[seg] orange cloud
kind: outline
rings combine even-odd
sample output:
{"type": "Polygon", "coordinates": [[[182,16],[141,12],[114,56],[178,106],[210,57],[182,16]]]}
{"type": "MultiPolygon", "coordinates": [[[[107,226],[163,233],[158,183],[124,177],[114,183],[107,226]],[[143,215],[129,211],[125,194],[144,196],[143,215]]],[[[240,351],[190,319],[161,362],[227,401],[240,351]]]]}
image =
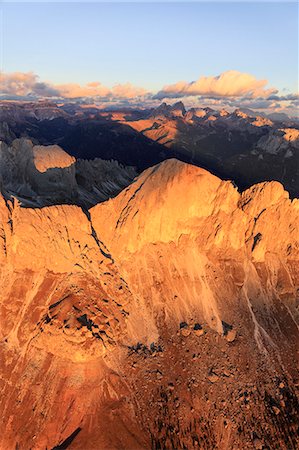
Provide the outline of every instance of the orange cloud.
{"type": "Polygon", "coordinates": [[[112,90],[113,95],[119,98],[126,98],[128,99],[137,97],[145,95],[147,92],[145,89],[136,87],[134,86],[130,83],[125,83],[127,84],[119,84],[114,86],[112,90]]]}
{"type": "Polygon", "coordinates": [[[139,106],[156,107],[162,98],[175,99],[183,96],[187,106],[213,106],[217,108],[236,108],[244,107],[268,111],[275,111],[286,110],[293,115],[298,115],[298,94],[278,95],[276,89],[267,87],[267,80],[259,80],[249,74],[230,70],[216,77],[210,76],[202,76],[196,81],[190,83],[183,81],[165,87],[155,95],[142,88],[134,86],[130,83],[118,84],[109,89],[98,81],[93,81],[83,85],[75,83],[56,84],[40,81],[39,76],[33,72],[24,73],[20,72],[8,73],[0,73],[0,98],[9,99],[35,100],[41,98],[49,98],[73,101],[77,99],[92,103],[102,103],[106,108],[112,105],[127,106],[139,106]]]}
{"type": "Polygon", "coordinates": [[[0,73],[1,93],[2,95],[11,96],[19,96],[23,97],[27,96],[36,97],[59,97],[67,99],[86,98],[102,98],[111,99],[115,98],[120,99],[131,99],[145,95],[148,92],[142,88],[136,87],[129,83],[116,85],[111,89],[103,85],[98,81],[90,82],[84,85],[81,85],[77,83],[71,83],[56,85],[39,81],[39,76],[32,72],[24,73],[17,72],[9,74],[0,73]]]}
{"type": "Polygon", "coordinates": [[[59,92],[61,97],[66,98],[70,98],[93,97],[105,97],[111,94],[109,89],[98,82],[92,82],[82,86],[81,84],[72,83],[61,85],[57,85],[56,88],[59,92]]]}
{"type": "Polygon", "coordinates": [[[59,91],[62,97],[67,98],[97,97],[117,98],[121,98],[128,99],[135,98],[146,94],[146,90],[142,88],[136,87],[129,83],[116,85],[111,89],[107,88],[99,82],[91,82],[83,86],[76,84],[71,83],[63,85],[57,85],[56,87],[59,91]]]}
{"type": "Polygon", "coordinates": [[[1,93],[3,94],[17,96],[25,96],[32,95],[48,97],[60,95],[59,94],[58,90],[53,86],[47,83],[39,82],[39,77],[32,72],[24,73],[20,72],[16,72],[8,74],[2,72],[0,75],[0,79],[1,93]]]}
{"type": "Polygon", "coordinates": [[[7,74],[1,73],[0,79],[1,81],[1,91],[5,93],[12,93],[18,95],[26,95],[30,89],[33,84],[37,82],[37,76],[31,72],[27,73],[15,72],[16,73],[7,74]]]}
{"type": "Polygon", "coordinates": [[[194,96],[198,95],[216,97],[249,97],[253,98],[262,97],[266,97],[277,92],[277,89],[264,89],[267,84],[267,80],[258,80],[253,76],[249,74],[231,70],[222,73],[221,75],[214,77],[212,76],[208,77],[202,76],[197,81],[189,82],[182,81],[175,84],[166,86],[157,94],[156,98],[171,97],[169,98],[188,96],[194,96]]]}

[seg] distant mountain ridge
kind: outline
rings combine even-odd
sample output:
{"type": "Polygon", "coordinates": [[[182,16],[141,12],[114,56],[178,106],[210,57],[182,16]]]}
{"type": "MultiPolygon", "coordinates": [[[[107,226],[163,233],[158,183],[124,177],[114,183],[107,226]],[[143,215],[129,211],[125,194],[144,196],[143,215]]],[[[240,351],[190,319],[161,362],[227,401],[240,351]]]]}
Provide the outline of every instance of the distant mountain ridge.
{"type": "Polygon", "coordinates": [[[59,105],[49,102],[29,103],[1,102],[5,105],[0,112],[1,119],[0,138],[10,145],[15,138],[25,137],[31,139],[35,145],[58,145],[69,154],[79,160],[92,160],[96,158],[104,160],[114,160],[123,165],[134,167],[137,173],[168,158],[175,158],[200,166],[225,179],[232,179],[242,190],[257,182],[276,180],[282,183],[294,198],[299,195],[298,123],[283,116],[268,117],[243,108],[230,112],[222,109],[218,111],[208,107],[186,109],[182,101],[169,105],[163,102],[158,108],[146,109],[101,110],[94,105],[63,104],[59,105]]]}

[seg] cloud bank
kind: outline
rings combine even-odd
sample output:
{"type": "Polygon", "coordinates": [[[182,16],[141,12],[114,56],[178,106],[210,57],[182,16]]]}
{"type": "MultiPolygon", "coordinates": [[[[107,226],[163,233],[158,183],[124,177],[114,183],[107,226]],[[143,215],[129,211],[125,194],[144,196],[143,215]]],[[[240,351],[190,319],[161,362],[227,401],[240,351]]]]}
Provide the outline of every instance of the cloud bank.
{"type": "Polygon", "coordinates": [[[0,77],[1,89],[1,96],[7,98],[28,97],[28,100],[40,98],[56,98],[73,100],[80,99],[106,100],[121,99],[132,99],[146,95],[146,89],[133,86],[129,83],[116,85],[110,89],[102,84],[98,81],[90,82],[85,85],[81,85],[76,83],[71,83],[56,85],[45,82],[40,82],[38,75],[32,72],[24,73],[17,72],[13,73],[1,73],[0,77]]]}
{"type": "Polygon", "coordinates": [[[273,87],[267,87],[269,81],[256,79],[253,75],[233,70],[229,70],[217,76],[202,76],[196,81],[189,82],[181,81],[174,84],[165,86],[157,93],[152,93],[141,87],[137,87],[129,83],[115,85],[110,88],[97,81],[90,82],[84,85],[76,83],[57,84],[41,81],[38,75],[33,72],[24,73],[20,72],[10,73],[0,73],[1,94],[0,99],[35,101],[41,99],[51,99],[55,101],[71,102],[75,101],[100,104],[104,106],[127,107],[133,106],[138,107],[142,106],[147,107],[156,106],[163,100],[174,101],[179,98],[183,98],[187,106],[212,106],[216,108],[250,108],[268,112],[285,112],[289,114],[298,116],[298,94],[280,95],[277,89],[273,87]]]}
{"type": "Polygon", "coordinates": [[[196,81],[188,82],[182,81],[175,84],[163,87],[155,96],[157,99],[170,98],[179,98],[189,96],[194,96],[225,97],[244,97],[244,96],[252,98],[265,97],[278,93],[277,89],[264,89],[267,84],[267,80],[258,80],[253,76],[249,74],[231,70],[222,73],[221,75],[213,77],[201,77],[196,81]]]}
{"type": "Polygon", "coordinates": [[[38,97],[50,97],[59,96],[59,91],[49,84],[39,81],[39,76],[31,72],[27,73],[17,72],[12,73],[0,73],[1,95],[9,97],[10,96],[16,97],[17,96],[24,97],[32,95],[38,97]]]}

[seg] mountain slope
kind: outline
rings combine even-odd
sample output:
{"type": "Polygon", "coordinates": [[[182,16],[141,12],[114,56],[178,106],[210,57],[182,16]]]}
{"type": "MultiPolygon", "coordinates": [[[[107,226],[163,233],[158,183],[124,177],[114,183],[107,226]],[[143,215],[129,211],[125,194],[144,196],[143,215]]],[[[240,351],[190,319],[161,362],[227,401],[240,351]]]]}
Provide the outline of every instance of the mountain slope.
{"type": "Polygon", "coordinates": [[[298,130],[280,122],[273,122],[257,114],[249,115],[239,110],[230,113],[224,110],[218,111],[207,108],[192,108],[186,112],[184,104],[180,102],[172,106],[164,104],[154,110],[144,119],[134,120],[130,118],[123,122],[155,142],[162,144],[168,148],[170,158],[174,154],[176,158],[207,168],[222,177],[233,179],[240,188],[244,189],[255,183],[267,180],[279,180],[293,196],[298,196],[299,175],[298,140],[298,130]]]}
{"type": "Polygon", "coordinates": [[[127,448],[142,447],[144,440],[138,435],[132,400],[127,400],[129,393],[125,382],[116,371],[119,358],[121,336],[127,336],[126,325],[131,294],[104,245],[98,239],[87,216],[76,206],[56,206],[40,209],[21,208],[17,202],[5,202],[1,197],[0,212],[0,225],[1,299],[0,304],[1,336],[1,408],[2,414],[0,448],[38,449],[45,448],[54,448],[73,436],[79,441],[79,448],[127,448]],[[115,435],[115,429],[122,430],[119,439],[115,435]]]}
{"type": "MultiPolygon", "coordinates": [[[[147,404],[151,405],[158,419],[149,425],[155,448],[193,448],[197,444],[204,448],[276,448],[295,448],[297,441],[293,434],[297,428],[295,385],[299,381],[296,360],[298,336],[298,314],[297,307],[299,279],[298,265],[299,253],[298,241],[299,205],[298,200],[290,201],[282,186],[278,182],[264,183],[254,186],[240,195],[230,182],[223,182],[202,169],[171,160],[143,173],[136,182],[114,199],[91,209],[91,216],[95,228],[109,247],[134,294],[145,301],[147,309],[138,313],[147,324],[156,323],[164,358],[156,362],[136,349],[132,361],[137,370],[133,385],[150,387],[140,398],[142,420],[148,423],[147,404]]],[[[140,342],[147,343],[149,336],[145,334],[140,342]]]]}
{"type": "Polygon", "coordinates": [[[57,205],[38,209],[22,208],[16,200],[0,200],[0,229],[1,297],[0,301],[1,339],[1,408],[4,418],[0,427],[0,448],[58,448],[87,449],[194,448],[212,449],[267,448],[293,449],[297,448],[298,416],[298,372],[295,364],[298,338],[299,240],[298,230],[299,214],[298,200],[291,201],[281,185],[276,182],[258,184],[240,194],[231,182],[221,180],[203,169],[174,160],[169,160],[145,171],[116,197],[98,205],[84,213],[80,207],[72,205],[57,205]]]}

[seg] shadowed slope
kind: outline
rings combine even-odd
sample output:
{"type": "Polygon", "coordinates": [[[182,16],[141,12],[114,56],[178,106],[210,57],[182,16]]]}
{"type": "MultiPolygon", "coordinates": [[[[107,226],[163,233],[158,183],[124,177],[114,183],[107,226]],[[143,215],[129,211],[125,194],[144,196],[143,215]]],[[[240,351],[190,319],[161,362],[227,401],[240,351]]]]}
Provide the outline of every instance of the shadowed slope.
{"type": "Polygon", "coordinates": [[[0,141],[0,187],[3,194],[8,198],[15,195],[25,207],[42,207],[47,205],[66,204],[76,204],[86,209],[91,206],[116,195],[133,180],[136,174],[134,167],[124,167],[116,161],[105,161],[97,158],[92,160],[77,160],[57,145],[50,145],[46,146],[34,145],[29,139],[15,139],[10,146],[0,141]]]}

